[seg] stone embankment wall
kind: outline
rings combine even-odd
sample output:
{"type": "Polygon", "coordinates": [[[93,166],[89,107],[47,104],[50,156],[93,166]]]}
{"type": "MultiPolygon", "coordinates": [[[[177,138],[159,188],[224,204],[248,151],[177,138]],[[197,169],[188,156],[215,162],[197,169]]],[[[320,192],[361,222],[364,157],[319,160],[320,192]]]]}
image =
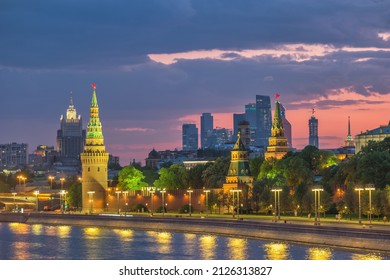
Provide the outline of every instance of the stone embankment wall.
{"type": "Polygon", "coordinates": [[[6,213],[0,213],[0,222],[21,222],[31,224],[67,225],[89,227],[101,227],[124,228],[144,230],[163,231],[189,232],[203,234],[225,235],[244,238],[248,238],[265,239],[286,242],[294,242],[327,246],[333,246],[349,248],[390,252],[390,230],[353,228],[340,226],[320,226],[265,222],[263,221],[241,220],[229,220],[205,218],[173,217],[123,216],[74,215],[64,214],[48,214],[32,213],[28,214],[6,213]]]}

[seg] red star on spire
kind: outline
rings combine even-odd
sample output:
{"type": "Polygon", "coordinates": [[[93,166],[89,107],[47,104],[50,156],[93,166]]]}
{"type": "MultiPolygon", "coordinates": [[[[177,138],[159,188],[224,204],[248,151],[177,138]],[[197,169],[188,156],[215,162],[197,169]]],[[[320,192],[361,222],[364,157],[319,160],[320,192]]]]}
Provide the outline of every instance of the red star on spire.
{"type": "Polygon", "coordinates": [[[275,95],[276,100],[277,99],[281,96],[277,93],[275,95]]]}
{"type": "Polygon", "coordinates": [[[96,89],[96,85],[97,84],[93,83],[91,85],[94,90],[96,89]]]}

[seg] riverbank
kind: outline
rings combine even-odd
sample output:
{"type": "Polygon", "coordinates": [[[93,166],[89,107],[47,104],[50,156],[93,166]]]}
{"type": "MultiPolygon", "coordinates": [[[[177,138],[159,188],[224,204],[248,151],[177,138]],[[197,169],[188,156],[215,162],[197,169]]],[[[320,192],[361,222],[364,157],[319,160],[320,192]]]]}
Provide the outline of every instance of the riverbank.
{"type": "Polygon", "coordinates": [[[276,223],[269,220],[260,220],[246,219],[238,220],[207,217],[155,216],[151,217],[145,215],[135,216],[65,214],[41,213],[0,213],[0,222],[13,222],[33,224],[66,225],[89,227],[99,227],[126,228],[138,230],[168,231],[181,232],[189,232],[201,234],[209,234],[233,236],[242,238],[261,239],[289,242],[293,242],[326,246],[333,246],[345,248],[380,251],[390,253],[390,229],[387,227],[359,227],[345,223],[335,224],[327,224],[323,223],[319,226],[315,226],[311,224],[289,221],[276,223]]]}

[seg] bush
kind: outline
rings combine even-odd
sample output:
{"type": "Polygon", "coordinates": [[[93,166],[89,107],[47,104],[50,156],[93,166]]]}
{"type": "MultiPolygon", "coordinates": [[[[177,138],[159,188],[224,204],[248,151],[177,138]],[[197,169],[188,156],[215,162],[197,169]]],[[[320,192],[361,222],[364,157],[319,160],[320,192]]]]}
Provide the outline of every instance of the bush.
{"type": "MultiPolygon", "coordinates": [[[[161,206],[160,206],[154,211],[157,213],[163,213],[163,207],[161,206]]],[[[167,213],[167,209],[164,207],[165,212],[164,210],[164,212],[167,213]]]]}
{"type": "Polygon", "coordinates": [[[148,208],[144,205],[142,204],[139,204],[135,205],[132,209],[133,212],[148,212],[148,208]]]}
{"type": "MultiPolygon", "coordinates": [[[[181,208],[180,206],[179,213],[183,214],[184,213],[189,213],[190,211],[189,212],[190,208],[190,207],[187,203],[187,205],[183,205],[181,208]]],[[[194,210],[192,204],[191,206],[191,213],[193,213],[194,210]]]]}

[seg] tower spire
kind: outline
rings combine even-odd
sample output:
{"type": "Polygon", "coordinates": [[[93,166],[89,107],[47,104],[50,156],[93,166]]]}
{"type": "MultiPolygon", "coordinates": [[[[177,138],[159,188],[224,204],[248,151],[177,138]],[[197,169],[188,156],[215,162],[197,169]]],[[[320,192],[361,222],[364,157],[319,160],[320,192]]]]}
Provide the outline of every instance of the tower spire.
{"type": "Polygon", "coordinates": [[[103,212],[106,206],[106,196],[108,173],[107,171],[109,154],[105,151],[104,139],[102,129],[102,125],[99,116],[99,108],[96,93],[96,84],[92,84],[92,99],[90,109],[90,118],[87,127],[86,144],[85,142],[84,151],[81,155],[82,169],[82,202],[83,212],[103,212]],[[92,199],[94,203],[90,203],[92,199]]]}

